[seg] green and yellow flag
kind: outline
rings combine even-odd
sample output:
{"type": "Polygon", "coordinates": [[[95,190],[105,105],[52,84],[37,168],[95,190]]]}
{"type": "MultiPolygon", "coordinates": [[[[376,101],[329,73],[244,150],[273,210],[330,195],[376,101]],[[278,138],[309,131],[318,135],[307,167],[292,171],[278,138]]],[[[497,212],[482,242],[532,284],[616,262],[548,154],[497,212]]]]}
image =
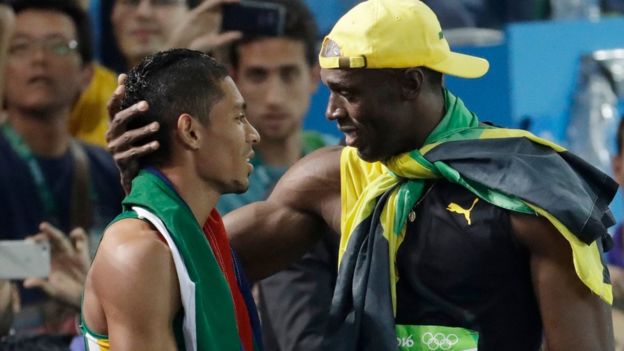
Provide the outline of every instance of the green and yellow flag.
{"type": "Polygon", "coordinates": [[[543,216],[557,228],[571,246],[576,273],[583,283],[606,302],[612,303],[612,293],[607,271],[602,261],[603,241],[608,240],[607,228],[615,223],[608,206],[617,191],[617,184],[608,176],[558,145],[537,137],[526,131],[498,128],[479,123],[477,116],[468,110],[460,99],[445,91],[446,114],[427,139],[423,147],[394,157],[384,162],[369,163],[359,159],[356,148],[344,148],[341,158],[342,215],[339,278],[332,308],[332,320],[344,324],[336,333],[343,339],[377,330],[378,339],[386,339],[387,343],[394,342],[394,316],[396,312],[396,285],[397,279],[396,254],[405,235],[407,216],[422,194],[426,180],[441,179],[461,185],[484,201],[510,211],[543,216]],[[387,301],[387,308],[371,307],[370,294],[387,301]],[[370,319],[386,319],[386,323],[375,322],[375,326],[370,326],[370,319]],[[367,318],[368,313],[376,313],[376,318],[367,318]]]}

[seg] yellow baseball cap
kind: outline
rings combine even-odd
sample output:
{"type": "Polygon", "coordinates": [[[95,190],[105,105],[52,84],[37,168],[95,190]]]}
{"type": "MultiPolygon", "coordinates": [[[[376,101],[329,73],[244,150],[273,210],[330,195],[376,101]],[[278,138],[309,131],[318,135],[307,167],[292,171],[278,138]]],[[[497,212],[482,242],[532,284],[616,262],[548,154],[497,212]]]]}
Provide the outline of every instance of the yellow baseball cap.
{"type": "Polygon", "coordinates": [[[477,78],[483,76],[490,68],[487,60],[473,56],[452,52],[446,39],[436,16],[431,9],[419,0],[368,0],[357,5],[338,20],[330,33],[325,37],[320,50],[319,61],[321,68],[403,68],[423,66],[442,73],[465,78],[477,78]]]}

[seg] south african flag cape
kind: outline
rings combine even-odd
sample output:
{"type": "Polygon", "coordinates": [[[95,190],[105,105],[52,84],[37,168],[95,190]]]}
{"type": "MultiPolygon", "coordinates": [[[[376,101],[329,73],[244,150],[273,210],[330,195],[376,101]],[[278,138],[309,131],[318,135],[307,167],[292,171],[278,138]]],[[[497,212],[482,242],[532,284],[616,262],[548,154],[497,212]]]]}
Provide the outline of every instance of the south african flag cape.
{"type": "Polygon", "coordinates": [[[143,170],[133,179],[131,192],[123,201],[124,211],[116,220],[124,218],[142,218],[151,222],[166,240],[171,250],[175,265],[179,283],[183,310],[181,325],[173,325],[179,349],[200,351],[204,350],[237,351],[262,351],[262,341],[258,316],[251,292],[236,256],[229,246],[221,217],[214,209],[206,223],[200,226],[186,202],[179,196],[174,187],[164,175],[154,168],[143,170]]]}

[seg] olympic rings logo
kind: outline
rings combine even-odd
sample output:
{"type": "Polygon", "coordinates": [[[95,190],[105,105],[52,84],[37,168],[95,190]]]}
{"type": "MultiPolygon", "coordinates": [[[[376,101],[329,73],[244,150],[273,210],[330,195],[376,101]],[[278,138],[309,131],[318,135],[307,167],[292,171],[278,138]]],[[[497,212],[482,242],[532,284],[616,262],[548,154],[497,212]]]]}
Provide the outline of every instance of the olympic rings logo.
{"type": "Polygon", "coordinates": [[[438,332],[434,334],[430,332],[426,332],[421,338],[422,343],[426,345],[429,350],[450,350],[453,346],[459,342],[458,336],[454,334],[450,334],[446,335],[438,332]]]}

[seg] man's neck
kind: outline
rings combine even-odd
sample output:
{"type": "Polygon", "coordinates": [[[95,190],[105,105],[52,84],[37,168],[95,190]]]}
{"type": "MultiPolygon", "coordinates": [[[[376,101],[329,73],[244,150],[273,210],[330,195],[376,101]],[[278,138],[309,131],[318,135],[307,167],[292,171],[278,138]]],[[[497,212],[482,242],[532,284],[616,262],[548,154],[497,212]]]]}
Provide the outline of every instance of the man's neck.
{"type": "Polygon", "coordinates": [[[215,207],[220,195],[219,192],[211,188],[194,174],[195,170],[181,165],[173,166],[160,168],[161,171],[173,185],[177,192],[190,208],[195,218],[201,228],[207,220],[211,212],[215,207]]]}
{"type": "Polygon", "coordinates": [[[71,137],[67,125],[69,111],[62,112],[58,113],[54,116],[46,116],[44,117],[31,114],[8,110],[8,120],[11,125],[29,147],[34,155],[46,157],[52,157],[61,156],[67,151],[71,137]]]}
{"type": "Polygon", "coordinates": [[[255,147],[258,151],[262,158],[263,163],[270,166],[279,167],[289,167],[302,157],[302,142],[301,131],[294,133],[287,138],[282,140],[278,140],[262,139],[260,143],[255,147]]]}

